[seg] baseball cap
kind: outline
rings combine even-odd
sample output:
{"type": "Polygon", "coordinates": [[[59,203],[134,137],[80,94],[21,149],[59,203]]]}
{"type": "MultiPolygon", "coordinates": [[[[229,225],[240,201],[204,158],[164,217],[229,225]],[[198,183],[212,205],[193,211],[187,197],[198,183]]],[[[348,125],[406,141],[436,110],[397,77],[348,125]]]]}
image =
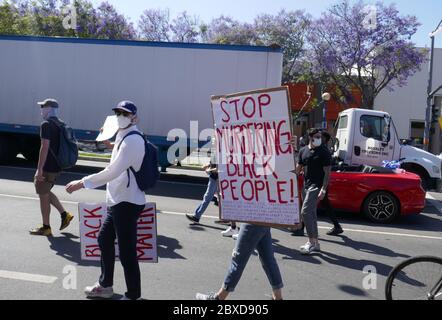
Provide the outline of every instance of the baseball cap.
{"type": "Polygon", "coordinates": [[[135,115],[137,114],[137,108],[133,102],[129,101],[120,101],[122,102],[118,103],[117,107],[116,107],[112,109],[113,111],[118,110],[122,110],[131,113],[135,115]]]}
{"type": "Polygon", "coordinates": [[[41,106],[41,108],[50,107],[54,108],[58,108],[59,106],[58,101],[52,98],[48,98],[50,99],[45,99],[45,100],[41,102],[37,102],[37,104],[41,106]]]}

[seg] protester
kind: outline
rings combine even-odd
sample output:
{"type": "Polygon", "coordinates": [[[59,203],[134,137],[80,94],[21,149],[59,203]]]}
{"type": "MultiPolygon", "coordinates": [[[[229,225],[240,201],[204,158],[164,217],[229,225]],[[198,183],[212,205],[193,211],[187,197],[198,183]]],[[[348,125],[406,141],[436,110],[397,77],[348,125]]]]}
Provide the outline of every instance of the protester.
{"type": "Polygon", "coordinates": [[[62,122],[57,116],[57,112],[59,105],[55,99],[47,99],[42,102],[37,102],[41,109],[41,115],[43,119],[40,128],[41,145],[36,173],[34,179],[35,188],[40,200],[40,207],[43,223],[43,225],[30,230],[30,234],[35,235],[48,236],[52,236],[52,232],[50,224],[50,219],[51,205],[55,207],[59,212],[61,216],[61,222],[60,231],[68,227],[73,218],[72,214],[66,211],[55,194],[51,191],[55,184],[57,179],[60,175],[61,169],[57,163],[56,155],[58,154],[60,141],[61,128],[56,124],[62,122]]]}
{"type": "MultiPolygon", "coordinates": [[[[336,217],[335,211],[331,205],[330,201],[328,197],[329,191],[328,193],[329,189],[328,187],[324,200],[321,202],[322,206],[330,220],[332,221],[334,227],[327,232],[327,235],[334,236],[340,235],[344,232],[336,217]]],[[[331,136],[327,131],[323,130],[322,133],[323,145],[326,149],[326,150],[330,152],[329,144],[331,139],[331,136]]]]}
{"type": "MultiPolygon", "coordinates": [[[[69,183],[65,188],[69,194],[83,188],[94,189],[107,184],[106,202],[108,207],[106,219],[101,228],[98,238],[98,242],[101,253],[101,275],[98,282],[90,287],[86,287],[85,292],[88,297],[111,298],[113,294],[113,284],[115,257],[115,239],[118,239],[119,257],[123,267],[127,290],[122,300],[135,300],[141,298],[141,285],[139,264],[138,264],[136,247],[137,243],[137,221],[146,204],[145,194],[138,186],[133,172],[128,168],[133,168],[136,172],[140,170],[145,153],[145,140],[138,134],[129,135],[133,132],[140,132],[136,126],[137,118],[137,107],[131,101],[122,101],[113,110],[117,116],[119,128],[112,154],[110,164],[101,172],[86,177],[81,180],[69,183]]],[[[108,142],[108,147],[112,147],[108,142]]]]}
{"type": "MultiPolygon", "coordinates": [[[[209,165],[202,167],[208,175],[209,179],[208,185],[202,201],[193,214],[186,214],[187,219],[194,223],[199,223],[202,216],[210,203],[215,197],[218,191],[218,170],[216,162],[215,139],[213,136],[212,141],[212,145],[211,149],[210,154],[211,159],[209,165]]],[[[238,229],[235,222],[231,222],[229,227],[224,231],[221,232],[222,236],[227,237],[232,237],[238,234],[238,229]]],[[[218,205],[218,201],[216,201],[215,205],[218,205]]]]}
{"type": "Polygon", "coordinates": [[[262,266],[269,280],[273,291],[272,296],[273,300],[282,300],[282,294],[283,282],[277,262],[274,256],[270,227],[260,226],[252,224],[242,224],[236,245],[232,255],[231,264],[229,268],[222,287],[215,293],[206,294],[196,293],[196,300],[225,300],[229,294],[234,291],[239,281],[251,255],[256,249],[258,253],[262,266]]]}
{"type": "Polygon", "coordinates": [[[302,254],[307,254],[320,251],[320,246],[318,238],[317,211],[317,207],[318,201],[323,200],[327,192],[328,185],[331,167],[331,157],[329,152],[322,146],[322,135],[320,129],[309,129],[309,145],[301,149],[299,155],[298,164],[296,168],[296,173],[300,174],[303,169],[304,173],[304,186],[302,192],[303,203],[301,212],[308,236],[309,240],[305,245],[300,248],[302,254]]]}

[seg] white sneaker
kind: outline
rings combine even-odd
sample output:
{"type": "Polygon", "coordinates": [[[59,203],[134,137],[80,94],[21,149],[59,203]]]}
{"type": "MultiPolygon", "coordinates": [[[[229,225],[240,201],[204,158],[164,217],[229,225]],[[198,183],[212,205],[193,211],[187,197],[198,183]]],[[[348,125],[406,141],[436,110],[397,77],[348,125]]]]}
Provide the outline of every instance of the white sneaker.
{"type": "Polygon", "coordinates": [[[239,233],[235,233],[237,234],[233,234],[232,237],[233,240],[237,240],[239,235],[239,233]]]}
{"type": "Polygon", "coordinates": [[[94,286],[86,287],[84,293],[85,291],[86,296],[92,298],[103,298],[107,299],[112,298],[114,294],[113,289],[112,287],[105,288],[103,287],[98,283],[97,282],[94,286]]]}
{"type": "Polygon", "coordinates": [[[315,245],[309,242],[308,241],[305,245],[300,247],[300,250],[301,254],[306,255],[310,254],[314,252],[320,252],[320,247],[319,243],[315,245]]]}
{"type": "Polygon", "coordinates": [[[236,234],[238,234],[238,230],[237,229],[239,228],[232,229],[234,228],[230,227],[228,229],[222,232],[221,233],[223,237],[231,237],[236,234]]]}

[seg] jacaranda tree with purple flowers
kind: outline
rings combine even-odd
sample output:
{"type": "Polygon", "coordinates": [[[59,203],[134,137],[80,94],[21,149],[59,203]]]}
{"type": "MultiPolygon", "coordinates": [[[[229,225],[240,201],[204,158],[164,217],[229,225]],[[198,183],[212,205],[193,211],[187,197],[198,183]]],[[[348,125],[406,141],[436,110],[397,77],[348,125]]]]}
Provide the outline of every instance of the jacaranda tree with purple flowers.
{"type": "Polygon", "coordinates": [[[415,16],[401,16],[394,5],[388,6],[378,3],[372,7],[367,7],[362,0],[352,5],[346,0],[341,3],[333,6],[318,19],[314,21],[308,34],[308,53],[304,59],[308,74],[311,78],[319,80],[324,84],[334,84],[346,97],[351,87],[356,88],[362,93],[362,101],[363,107],[372,108],[376,97],[383,89],[393,90],[394,86],[402,86],[406,84],[406,80],[420,69],[426,57],[425,50],[417,49],[411,39],[420,25],[415,16]]]}

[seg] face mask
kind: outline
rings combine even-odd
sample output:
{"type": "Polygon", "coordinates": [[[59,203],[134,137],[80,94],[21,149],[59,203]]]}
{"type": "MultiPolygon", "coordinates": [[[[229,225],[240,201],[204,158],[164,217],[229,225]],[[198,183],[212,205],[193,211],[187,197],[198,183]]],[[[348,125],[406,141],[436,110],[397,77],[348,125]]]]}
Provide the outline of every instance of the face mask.
{"type": "Polygon", "coordinates": [[[121,116],[117,116],[117,119],[118,125],[120,129],[124,129],[128,128],[131,124],[132,122],[131,118],[120,115],[121,116]]]}
{"type": "Polygon", "coordinates": [[[48,107],[46,108],[42,108],[41,111],[41,115],[44,120],[46,120],[50,118],[51,117],[55,117],[56,115],[55,109],[53,108],[48,107]]]}
{"type": "Polygon", "coordinates": [[[313,146],[317,147],[321,146],[322,142],[322,139],[320,138],[318,139],[314,139],[313,142],[313,146]]]}

